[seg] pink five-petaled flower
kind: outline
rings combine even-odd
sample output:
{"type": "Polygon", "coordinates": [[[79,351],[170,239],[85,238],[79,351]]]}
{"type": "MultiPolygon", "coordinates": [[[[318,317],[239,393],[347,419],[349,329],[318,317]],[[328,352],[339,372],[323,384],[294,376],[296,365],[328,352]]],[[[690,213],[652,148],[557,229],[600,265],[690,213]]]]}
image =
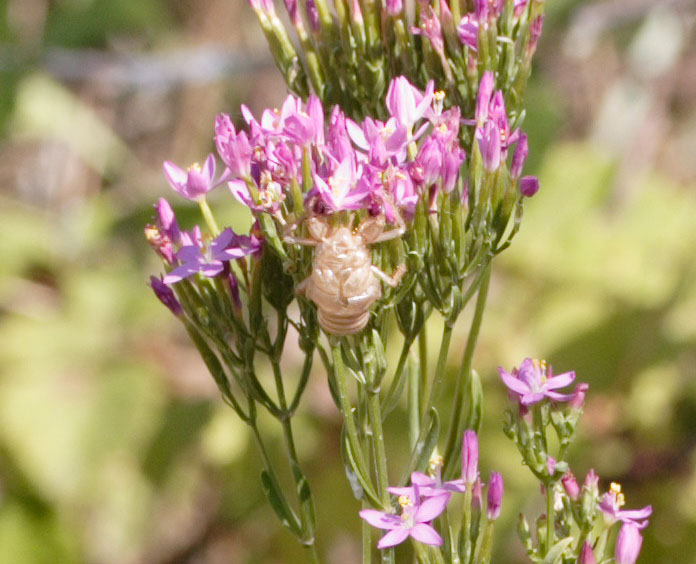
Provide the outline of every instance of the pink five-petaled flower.
{"type": "Polygon", "coordinates": [[[382,549],[391,547],[401,543],[410,536],[416,540],[425,544],[437,546],[442,546],[442,539],[430,523],[444,511],[450,499],[450,493],[428,497],[421,501],[418,485],[414,483],[409,494],[399,496],[399,503],[402,509],[401,516],[373,509],[365,509],[359,512],[360,517],[374,527],[389,531],[378,541],[378,548],[382,549]]]}
{"type": "Polygon", "coordinates": [[[608,492],[601,497],[597,507],[604,513],[607,520],[612,523],[620,521],[626,524],[630,523],[634,525],[639,529],[645,528],[648,524],[647,518],[652,514],[652,506],[649,505],[637,510],[623,510],[619,509],[625,504],[625,499],[620,485],[616,483],[612,483],[608,492]]]}
{"type": "Polygon", "coordinates": [[[507,372],[501,367],[497,368],[504,383],[512,393],[518,396],[520,403],[524,406],[529,406],[542,401],[545,397],[555,401],[569,401],[574,395],[560,393],[553,390],[567,386],[575,379],[575,373],[571,371],[553,377],[551,366],[547,366],[544,361],[534,361],[527,357],[518,368],[514,368],[511,374],[507,372]]]}
{"type": "Polygon", "coordinates": [[[248,255],[258,253],[261,248],[262,242],[254,236],[237,235],[231,228],[227,228],[203,250],[196,244],[184,245],[175,256],[182,263],[163,278],[164,284],[171,284],[198,273],[208,277],[214,277],[223,272],[227,261],[241,258],[248,255]]]}
{"type": "Polygon", "coordinates": [[[223,179],[215,180],[215,159],[213,154],[209,154],[202,168],[198,164],[194,164],[185,171],[170,161],[165,161],[163,165],[164,173],[168,181],[172,188],[186,199],[197,200],[222,183],[223,179]]]}
{"type": "Polygon", "coordinates": [[[393,79],[389,86],[385,102],[391,116],[395,118],[398,124],[405,126],[410,134],[414,124],[424,117],[429,117],[432,111],[431,104],[434,94],[434,81],[429,81],[423,94],[409,82],[407,78],[402,75],[393,79]]]}

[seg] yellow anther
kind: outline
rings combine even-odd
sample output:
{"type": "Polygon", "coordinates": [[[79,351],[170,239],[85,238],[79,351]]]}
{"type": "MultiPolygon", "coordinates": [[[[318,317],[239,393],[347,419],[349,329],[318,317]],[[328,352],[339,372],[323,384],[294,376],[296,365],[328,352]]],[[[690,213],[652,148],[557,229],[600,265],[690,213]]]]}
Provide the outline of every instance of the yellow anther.
{"type": "Polygon", "coordinates": [[[201,170],[200,164],[197,162],[194,163],[188,167],[187,171],[191,171],[200,172],[201,170]]]}
{"type": "Polygon", "coordinates": [[[447,96],[446,95],[445,91],[441,90],[437,90],[439,91],[434,92],[434,99],[439,102],[440,101],[445,100],[443,99],[447,96]]]}
{"type": "Polygon", "coordinates": [[[413,502],[409,496],[407,495],[400,495],[398,499],[399,504],[402,508],[411,507],[413,506],[413,502]]]}
{"type": "Polygon", "coordinates": [[[621,494],[622,488],[620,484],[613,481],[610,485],[610,491],[616,494],[617,495],[621,494]]]}

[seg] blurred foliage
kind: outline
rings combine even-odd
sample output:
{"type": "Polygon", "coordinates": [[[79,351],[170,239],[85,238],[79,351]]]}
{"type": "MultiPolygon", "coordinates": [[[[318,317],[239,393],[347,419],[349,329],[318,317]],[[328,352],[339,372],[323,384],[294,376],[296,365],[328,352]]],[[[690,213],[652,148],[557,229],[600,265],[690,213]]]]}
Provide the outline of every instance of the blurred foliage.
{"type": "MultiPolygon", "coordinates": [[[[5,0],[0,11],[0,131],[0,497],[0,564],[296,562],[301,550],[276,524],[260,489],[258,456],[243,427],[223,404],[182,331],[150,293],[145,281],[158,268],[141,235],[154,200],[168,191],[159,171],[161,160],[200,157],[209,149],[212,117],[230,99],[272,105],[283,97],[280,82],[260,69],[247,76],[221,76],[219,82],[142,90],[99,86],[98,76],[66,80],[48,56],[57,48],[116,55],[151,53],[184,38],[193,45],[221,38],[225,46],[258,56],[264,50],[242,2],[123,0],[5,0]]],[[[497,562],[525,562],[513,529],[518,509],[533,517],[542,511],[543,500],[500,430],[505,397],[494,367],[510,367],[526,356],[546,357],[559,371],[573,369],[591,385],[581,436],[573,455],[578,476],[594,466],[606,487],[611,479],[623,482],[629,506],[655,505],[641,562],[696,563],[696,335],[696,223],[696,176],[680,153],[696,135],[696,99],[687,104],[681,66],[694,59],[677,55],[670,68],[678,102],[658,97],[669,75],[636,78],[629,59],[638,39],[666,19],[648,10],[611,24],[600,2],[587,6],[568,0],[551,3],[525,124],[530,136],[530,168],[540,176],[543,190],[526,204],[524,225],[512,248],[498,260],[476,363],[487,391],[481,470],[502,470],[507,488],[497,540],[497,562]],[[602,110],[616,87],[637,81],[653,105],[639,118],[602,110]],[[579,33],[590,55],[583,55],[570,39],[579,33]],[[581,27],[594,13],[603,32],[581,27]],[[624,134],[606,140],[606,129],[624,134]]],[[[359,558],[357,508],[343,473],[338,447],[340,428],[320,368],[316,370],[296,424],[319,508],[319,540],[328,563],[353,563],[359,558]]],[[[403,461],[396,438],[405,426],[404,411],[397,410],[386,423],[393,468],[403,461]]],[[[247,218],[220,192],[224,218],[237,226],[247,218]]],[[[188,227],[194,220],[195,210],[184,204],[177,212],[188,227]]],[[[452,357],[449,368],[454,375],[458,359],[452,357]]]]}

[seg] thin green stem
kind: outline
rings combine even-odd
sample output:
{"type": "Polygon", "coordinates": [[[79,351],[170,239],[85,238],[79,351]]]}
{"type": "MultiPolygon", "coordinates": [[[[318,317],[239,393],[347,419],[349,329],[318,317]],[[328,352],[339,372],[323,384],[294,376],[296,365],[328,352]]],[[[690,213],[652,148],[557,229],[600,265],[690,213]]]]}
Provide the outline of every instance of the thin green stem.
{"type": "Polygon", "coordinates": [[[198,203],[200,210],[207,225],[213,237],[217,237],[220,232],[213,214],[204,196],[198,199],[198,203]]]}
{"type": "MultiPolygon", "coordinates": [[[[371,525],[364,520],[361,520],[362,524],[362,564],[373,564],[372,553],[372,532],[371,525]]],[[[363,509],[369,508],[369,504],[365,501],[363,501],[363,509]]]]}
{"type": "MultiPolygon", "coordinates": [[[[358,466],[363,470],[367,468],[360,441],[351,403],[348,394],[345,370],[342,357],[340,342],[337,338],[331,338],[331,348],[333,363],[333,368],[337,383],[338,398],[341,411],[344,414],[346,434],[354,457],[358,466]]],[[[388,510],[388,505],[382,508],[388,510]]]]}
{"type": "Polygon", "coordinates": [[[465,349],[456,380],[453,408],[444,454],[446,466],[445,476],[449,476],[456,464],[458,450],[464,430],[464,415],[465,393],[466,387],[464,381],[468,382],[471,376],[472,361],[481,327],[490,282],[491,270],[490,262],[486,267],[481,279],[474,313],[465,349]]]}
{"type": "Polygon", "coordinates": [[[386,508],[390,502],[390,495],[387,489],[389,485],[384,437],[382,422],[381,408],[378,393],[368,392],[368,417],[374,446],[378,491],[386,508]]]}
{"type": "Polygon", "coordinates": [[[453,326],[449,323],[445,322],[443,329],[442,339],[438,356],[436,368],[431,386],[427,403],[422,412],[421,417],[421,433],[427,424],[426,418],[429,414],[432,407],[436,404],[440,397],[442,385],[445,379],[445,372],[446,362],[450,346],[453,329],[453,326]]]}
{"type": "Polygon", "coordinates": [[[555,537],[554,531],[555,525],[554,500],[554,486],[553,482],[549,481],[545,483],[546,493],[546,503],[547,523],[545,548],[544,555],[548,553],[553,544],[555,537]]]}
{"type": "MultiPolygon", "coordinates": [[[[419,368],[419,392],[420,400],[423,401],[424,397],[424,392],[428,378],[428,355],[427,332],[427,324],[424,323],[418,336],[419,368]]],[[[428,413],[423,408],[423,406],[419,404],[418,416],[419,420],[422,418],[424,413],[428,413]]]]}
{"type": "Polygon", "coordinates": [[[461,537],[462,549],[461,553],[462,561],[466,563],[470,562],[471,550],[471,533],[472,511],[471,505],[473,493],[473,484],[467,484],[464,499],[464,513],[463,517],[461,537]]]}

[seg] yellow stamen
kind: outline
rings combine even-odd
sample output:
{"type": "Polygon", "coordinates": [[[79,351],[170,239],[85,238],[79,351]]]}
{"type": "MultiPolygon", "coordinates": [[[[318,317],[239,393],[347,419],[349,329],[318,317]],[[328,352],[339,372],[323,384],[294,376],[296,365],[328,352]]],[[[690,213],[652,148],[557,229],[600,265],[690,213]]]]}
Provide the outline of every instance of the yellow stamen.
{"type": "Polygon", "coordinates": [[[445,100],[443,99],[447,96],[446,95],[445,91],[441,90],[437,90],[439,91],[434,92],[434,99],[439,102],[440,101],[445,100]]]}
{"type": "Polygon", "coordinates": [[[402,508],[411,507],[413,506],[413,502],[409,496],[405,495],[401,495],[398,499],[399,504],[402,508]]]}

